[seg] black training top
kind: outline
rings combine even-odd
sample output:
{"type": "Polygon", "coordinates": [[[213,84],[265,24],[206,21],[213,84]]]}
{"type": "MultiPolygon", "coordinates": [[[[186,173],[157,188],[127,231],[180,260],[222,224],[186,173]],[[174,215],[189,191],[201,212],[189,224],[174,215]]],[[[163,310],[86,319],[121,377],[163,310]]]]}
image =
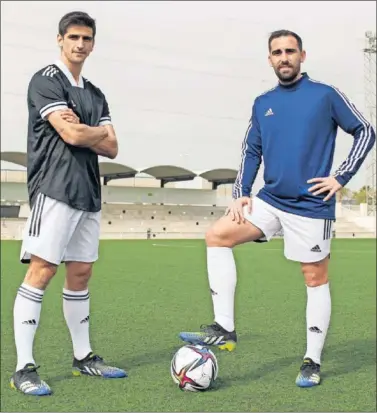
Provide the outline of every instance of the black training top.
{"type": "Polygon", "coordinates": [[[39,192],[66,204],[73,208],[90,212],[96,212],[101,210],[101,191],[98,155],[89,148],[78,147],[67,144],[46,119],[47,115],[56,110],[71,108],[80,119],[81,123],[91,126],[111,124],[111,119],[107,102],[105,97],[101,90],[82,77],[77,85],[67,67],[60,60],[36,72],[29,83],[27,101],[29,117],[28,124],[27,153],[27,179],[30,207],[32,207],[39,192]]]}

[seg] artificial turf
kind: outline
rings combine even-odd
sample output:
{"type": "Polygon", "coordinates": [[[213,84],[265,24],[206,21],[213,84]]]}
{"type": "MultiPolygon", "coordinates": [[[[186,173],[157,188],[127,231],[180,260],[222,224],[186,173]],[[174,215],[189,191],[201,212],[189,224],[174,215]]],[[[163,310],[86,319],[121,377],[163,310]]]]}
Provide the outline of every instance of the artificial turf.
{"type": "Polygon", "coordinates": [[[10,389],[9,380],[16,363],[12,322],[13,303],[17,289],[27,268],[18,262],[20,242],[1,241],[1,411],[71,412],[178,411],[198,412],[215,411],[376,411],[376,240],[342,240],[334,239],[330,271],[333,308],[331,325],[323,358],[322,384],[314,389],[299,389],[294,383],[305,349],[305,315],[306,291],[298,264],[286,261],[282,251],[282,241],[275,240],[267,244],[248,244],[235,249],[239,275],[237,287],[236,320],[239,342],[237,349],[233,353],[215,351],[219,364],[219,377],[213,390],[201,393],[183,393],[175,386],[170,375],[170,361],[175,351],[182,345],[177,336],[180,330],[197,330],[200,324],[212,322],[212,305],[207,282],[204,243],[200,240],[160,241],[156,240],[134,241],[101,241],[100,259],[96,265],[90,286],[91,302],[91,332],[93,349],[108,361],[127,369],[130,378],[113,380],[71,376],[72,348],[63,316],[61,291],[64,277],[64,267],[60,268],[45,294],[40,324],[35,341],[35,359],[41,366],[39,373],[52,387],[54,395],[42,398],[22,395],[10,389]]]}

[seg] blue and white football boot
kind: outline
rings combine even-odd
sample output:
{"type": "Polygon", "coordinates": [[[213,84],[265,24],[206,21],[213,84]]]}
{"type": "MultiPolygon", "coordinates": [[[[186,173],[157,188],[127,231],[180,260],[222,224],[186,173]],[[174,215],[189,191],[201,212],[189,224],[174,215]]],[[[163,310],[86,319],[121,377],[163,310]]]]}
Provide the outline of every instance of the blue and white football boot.
{"type": "Polygon", "coordinates": [[[231,332],[227,331],[221,326],[215,322],[210,325],[202,325],[199,332],[181,332],[179,335],[180,339],[187,343],[195,345],[208,346],[215,346],[221,350],[225,350],[232,351],[236,348],[237,340],[237,335],[235,330],[231,332]]]}
{"type": "Polygon", "coordinates": [[[315,363],[311,358],[305,358],[301,367],[298,375],[296,379],[296,384],[298,387],[302,387],[306,388],[315,386],[320,384],[321,380],[320,375],[320,365],[315,363]]]}

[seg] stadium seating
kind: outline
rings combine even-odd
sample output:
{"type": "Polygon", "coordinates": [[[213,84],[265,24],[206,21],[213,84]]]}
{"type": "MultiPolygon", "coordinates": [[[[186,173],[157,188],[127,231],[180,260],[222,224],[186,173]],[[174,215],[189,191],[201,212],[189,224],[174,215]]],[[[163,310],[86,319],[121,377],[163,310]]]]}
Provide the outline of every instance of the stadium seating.
{"type": "Polygon", "coordinates": [[[149,229],[151,238],[203,238],[205,233],[212,223],[224,214],[224,208],[207,206],[151,205],[145,205],[129,204],[125,205],[113,204],[104,204],[103,209],[101,233],[102,238],[147,238],[149,229]]]}
{"type": "MultiPolygon", "coordinates": [[[[155,239],[196,239],[204,238],[205,233],[211,225],[215,221],[224,214],[225,208],[212,206],[135,204],[110,204],[104,203],[102,212],[101,239],[144,239],[148,238],[155,239]]],[[[347,217],[341,216],[337,220],[333,228],[333,235],[337,238],[375,238],[374,230],[357,224],[347,217]]],[[[19,218],[1,218],[1,239],[19,240],[29,212],[27,205],[21,205],[19,218]]]]}
{"type": "Polygon", "coordinates": [[[1,222],[1,239],[4,240],[20,240],[22,237],[22,232],[26,222],[26,219],[18,218],[19,219],[13,218],[11,219],[2,219],[1,222]]]}

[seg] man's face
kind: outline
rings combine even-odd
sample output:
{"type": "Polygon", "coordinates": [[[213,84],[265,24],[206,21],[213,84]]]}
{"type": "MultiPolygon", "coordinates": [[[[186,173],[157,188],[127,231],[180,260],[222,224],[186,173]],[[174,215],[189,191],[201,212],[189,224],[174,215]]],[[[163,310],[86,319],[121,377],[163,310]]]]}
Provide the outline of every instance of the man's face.
{"type": "Polygon", "coordinates": [[[284,83],[288,83],[294,81],[301,71],[301,63],[304,62],[306,55],[305,51],[300,51],[297,41],[293,36],[283,36],[272,40],[271,45],[271,49],[269,55],[269,61],[280,81],[284,83]]]}
{"type": "Polygon", "coordinates": [[[91,28],[84,26],[70,26],[64,36],[58,35],[58,43],[62,50],[62,54],[64,54],[67,60],[71,63],[84,63],[85,59],[89,56],[93,49],[94,45],[93,33],[91,28]]]}

